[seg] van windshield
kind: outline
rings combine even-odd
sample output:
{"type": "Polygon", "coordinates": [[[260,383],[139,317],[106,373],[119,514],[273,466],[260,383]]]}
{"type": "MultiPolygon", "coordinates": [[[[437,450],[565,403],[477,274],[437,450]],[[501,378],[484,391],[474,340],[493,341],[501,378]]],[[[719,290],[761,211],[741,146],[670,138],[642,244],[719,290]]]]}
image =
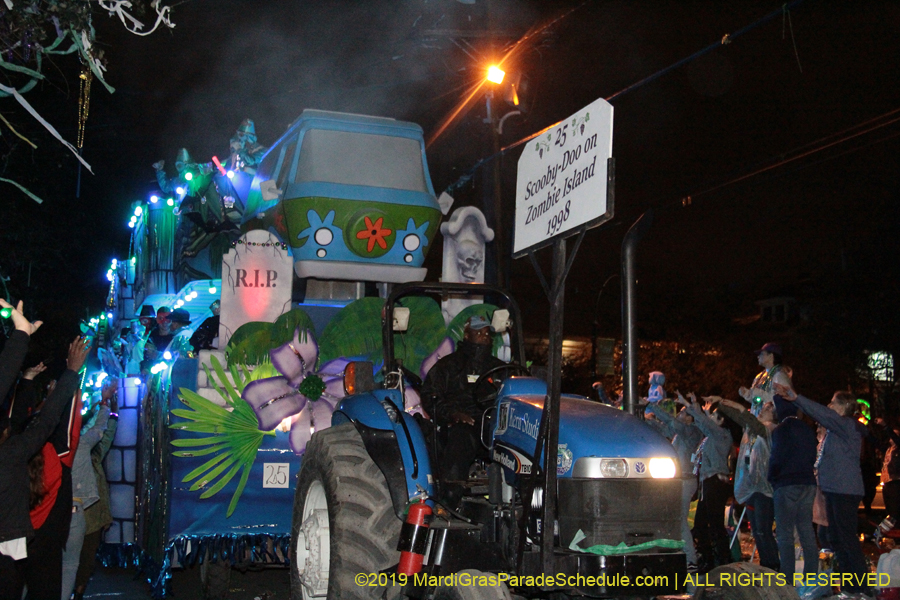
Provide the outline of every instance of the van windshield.
{"type": "Polygon", "coordinates": [[[297,171],[294,182],[299,183],[315,181],[407,190],[427,193],[420,141],[408,138],[340,131],[311,129],[306,132],[303,138],[297,171]]]}

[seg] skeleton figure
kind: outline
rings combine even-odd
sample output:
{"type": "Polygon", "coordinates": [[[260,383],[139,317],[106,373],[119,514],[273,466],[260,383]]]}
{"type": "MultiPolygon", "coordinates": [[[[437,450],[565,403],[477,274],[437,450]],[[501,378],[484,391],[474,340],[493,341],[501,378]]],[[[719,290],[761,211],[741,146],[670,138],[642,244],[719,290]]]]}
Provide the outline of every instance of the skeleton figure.
{"type": "Polygon", "coordinates": [[[229,169],[241,170],[254,175],[259,161],[267,149],[258,143],[254,123],[251,119],[244,119],[230,141],[230,150],[229,169]]]}
{"type": "MultiPolygon", "coordinates": [[[[447,221],[441,225],[441,232],[444,237],[442,281],[447,282],[484,283],[484,259],[485,243],[494,240],[494,231],[488,227],[483,213],[475,207],[468,206],[456,209],[447,221]]],[[[467,306],[481,303],[481,299],[464,300],[452,297],[441,303],[447,325],[462,310],[467,306]]]]}

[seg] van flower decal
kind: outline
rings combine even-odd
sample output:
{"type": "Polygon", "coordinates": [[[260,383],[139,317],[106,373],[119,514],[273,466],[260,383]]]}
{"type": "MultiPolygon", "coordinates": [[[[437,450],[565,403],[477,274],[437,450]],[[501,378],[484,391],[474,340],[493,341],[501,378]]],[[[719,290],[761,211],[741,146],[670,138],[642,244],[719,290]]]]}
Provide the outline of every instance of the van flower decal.
{"type": "Polygon", "coordinates": [[[381,249],[388,249],[385,238],[392,233],[392,229],[382,228],[384,217],[380,217],[373,223],[367,215],[364,219],[366,228],[356,233],[357,239],[368,239],[367,247],[366,251],[371,253],[376,243],[378,244],[381,249]]]}

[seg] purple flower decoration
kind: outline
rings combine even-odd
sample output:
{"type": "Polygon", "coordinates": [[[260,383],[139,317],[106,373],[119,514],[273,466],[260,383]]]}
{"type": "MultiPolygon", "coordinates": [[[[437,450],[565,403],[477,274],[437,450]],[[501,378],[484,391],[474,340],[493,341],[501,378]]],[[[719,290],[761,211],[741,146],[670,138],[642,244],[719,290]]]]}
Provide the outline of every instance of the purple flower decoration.
{"type": "Polygon", "coordinates": [[[345,359],[336,359],[328,362],[316,372],[315,367],[318,357],[318,346],[311,332],[297,329],[293,341],[270,351],[271,363],[281,375],[250,382],[244,389],[242,397],[254,409],[261,431],[271,431],[286,419],[290,417],[290,446],[294,453],[302,455],[313,432],[330,427],[332,414],[339,399],[344,396],[343,381],[343,371],[349,361],[345,359]]]}
{"type": "Polygon", "coordinates": [[[436,350],[423,360],[420,369],[420,377],[424,380],[432,367],[443,357],[453,353],[455,346],[454,341],[449,337],[445,337],[443,341],[438,346],[436,350]]]}

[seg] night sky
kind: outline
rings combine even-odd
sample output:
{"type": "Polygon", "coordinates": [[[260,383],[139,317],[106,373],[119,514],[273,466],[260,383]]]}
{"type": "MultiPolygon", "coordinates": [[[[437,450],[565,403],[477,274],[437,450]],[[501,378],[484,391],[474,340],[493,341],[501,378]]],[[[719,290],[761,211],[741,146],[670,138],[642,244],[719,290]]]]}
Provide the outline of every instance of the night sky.
{"type": "MultiPolygon", "coordinates": [[[[686,332],[713,338],[737,317],[753,314],[755,299],[792,294],[815,306],[852,286],[842,308],[859,335],[856,345],[898,346],[898,151],[900,87],[898,73],[900,5],[892,1],[837,2],[808,0],[697,59],[615,98],[616,219],[586,235],[567,287],[566,333],[587,336],[596,317],[601,335],[619,335],[619,280],[613,280],[597,300],[603,282],[618,272],[621,240],[629,224],[651,206],[656,211],[655,224],[639,250],[639,313],[644,335],[661,339],[686,332]]],[[[530,86],[521,95],[528,114],[506,120],[500,144],[505,146],[562,119],[600,97],[608,97],[780,9],[781,2],[543,2],[480,0],[469,6],[453,0],[300,2],[293,0],[256,2],[187,0],[174,7],[175,29],[140,38],[124,31],[117,20],[96,13],[97,40],[106,53],[112,96],[95,83],[83,153],[96,175],[83,174],[80,200],[74,198],[76,162],[49,142],[7,166],[7,174],[46,185],[45,204],[39,207],[12,188],[3,188],[4,221],[15,211],[19,255],[47,250],[48,243],[23,231],[34,226],[46,235],[79,238],[74,250],[43,261],[46,271],[32,277],[44,287],[26,293],[46,300],[56,280],[78,289],[71,300],[99,307],[106,290],[105,269],[112,256],[127,256],[129,206],[155,189],[152,163],[162,157],[173,174],[175,152],[184,145],[200,162],[227,155],[227,142],[243,118],[253,118],[261,144],[272,144],[305,107],[390,116],[420,123],[428,136],[505,47],[574,7],[573,12],[522,42],[506,66],[524,73],[530,86]]],[[[483,100],[479,100],[427,151],[432,177],[438,195],[491,150],[483,100]]],[[[78,92],[74,66],[61,60],[50,81],[27,96],[68,140],[74,139],[78,92]]],[[[512,290],[528,309],[526,329],[546,332],[547,305],[528,260],[512,262],[512,290]]],[[[502,156],[503,207],[512,211],[518,148],[502,156]]],[[[458,205],[483,203],[484,178],[482,170],[455,194],[458,205]]],[[[440,238],[428,258],[430,280],[440,275],[440,238]]],[[[3,110],[25,126],[28,116],[6,99],[3,110]]],[[[0,262],[7,273],[21,279],[22,273],[0,262]]]]}

